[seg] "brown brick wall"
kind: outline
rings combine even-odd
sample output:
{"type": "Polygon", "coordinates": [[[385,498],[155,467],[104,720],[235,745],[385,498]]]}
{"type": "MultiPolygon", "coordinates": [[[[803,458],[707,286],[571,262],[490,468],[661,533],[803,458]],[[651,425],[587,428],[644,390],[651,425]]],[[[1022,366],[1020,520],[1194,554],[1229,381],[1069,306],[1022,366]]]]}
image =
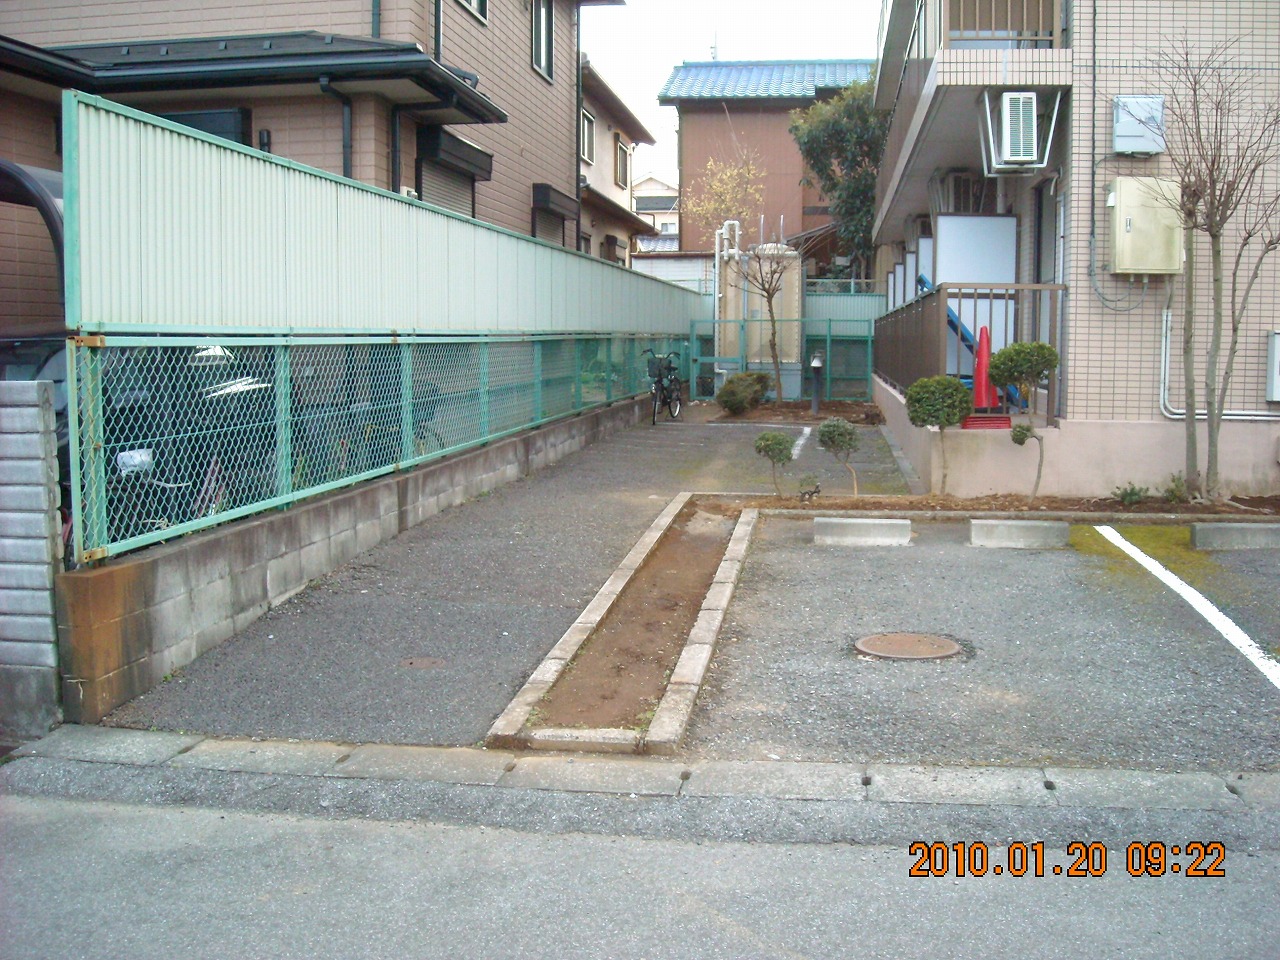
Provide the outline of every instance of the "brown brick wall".
{"type": "MultiPolygon", "coordinates": [[[[721,101],[712,104],[692,103],[681,105],[679,153],[682,191],[686,191],[703,176],[709,157],[725,161],[738,157],[738,147],[755,152],[764,171],[765,240],[773,239],[778,230],[779,218],[783,216],[786,234],[795,233],[806,227],[829,221],[829,217],[803,219],[804,193],[801,184],[805,169],[798,149],[788,130],[790,109],[806,104],[799,102],[743,101],[728,104],[728,115],[721,101]]],[[[711,251],[715,227],[697,227],[686,218],[681,219],[681,249],[687,251],[711,251]]],[[[744,242],[757,242],[760,238],[759,220],[743,225],[744,242]]]]}
{"type": "MultiPolygon", "coordinates": [[[[63,325],[63,312],[56,257],[48,231],[41,216],[34,208],[0,203],[0,336],[17,336],[60,331],[63,325]]],[[[0,158],[46,169],[61,169],[61,159],[55,150],[58,105],[0,89],[0,158]]]]}

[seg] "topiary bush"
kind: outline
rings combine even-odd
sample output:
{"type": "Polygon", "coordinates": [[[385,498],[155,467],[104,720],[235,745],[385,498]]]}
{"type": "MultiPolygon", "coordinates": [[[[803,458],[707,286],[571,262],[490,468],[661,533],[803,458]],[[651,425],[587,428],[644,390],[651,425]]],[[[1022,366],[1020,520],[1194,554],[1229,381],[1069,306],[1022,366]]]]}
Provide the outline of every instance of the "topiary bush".
{"type": "Polygon", "coordinates": [[[836,417],[827,419],[820,426],[817,434],[819,446],[827,451],[850,472],[853,484],[853,495],[858,497],[858,483],[856,473],[851,463],[852,454],[858,449],[859,438],[856,428],[850,421],[836,417]]]}
{"type": "Polygon", "coordinates": [[[778,481],[777,471],[779,467],[787,466],[792,460],[792,451],[795,441],[788,434],[776,431],[766,431],[757,436],[754,445],[755,452],[769,461],[771,465],[773,482],[777,496],[781,497],[781,490],[778,481]]]}
{"type": "Polygon", "coordinates": [[[945,438],[945,429],[959,424],[973,412],[972,396],[968,388],[956,378],[944,375],[940,375],[917,380],[906,392],[907,411],[911,423],[917,427],[936,426],[940,431],[940,446],[942,462],[942,475],[941,494],[946,492],[947,472],[945,438]]]}
{"type": "Polygon", "coordinates": [[[1046,379],[1057,367],[1060,361],[1059,354],[1051,344],[1036,341],[1012,343],[998,351],[990,359],[989,378],[996,386],[1007,389],[1009,385],[1015,386],[1023,400],[1031,399],[1034,413],[1034,392],[1040,382],[1046,379]]]}

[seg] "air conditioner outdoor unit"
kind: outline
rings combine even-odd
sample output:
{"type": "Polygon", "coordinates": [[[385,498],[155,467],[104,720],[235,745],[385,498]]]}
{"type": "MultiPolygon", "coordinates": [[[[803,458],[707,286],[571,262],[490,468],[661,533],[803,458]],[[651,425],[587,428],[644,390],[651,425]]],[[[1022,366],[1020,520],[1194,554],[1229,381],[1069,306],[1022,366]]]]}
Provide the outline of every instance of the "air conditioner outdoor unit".
{"type": "Polygon", "coordinates": [[[1039,141],[1037,123],[1036,92],[1004,92],[1001,96],[1000,124],[1001,134],[1001,150],[999,160],[1000,164],[1034,164],[1038,161],[1039,141]]]}
{"type": "Polygon", "coordinates": [[[400,191],[400,195],[409,199],[416,200],[420,199],[417,191],[410,187],[401,187],[400,191]]]}

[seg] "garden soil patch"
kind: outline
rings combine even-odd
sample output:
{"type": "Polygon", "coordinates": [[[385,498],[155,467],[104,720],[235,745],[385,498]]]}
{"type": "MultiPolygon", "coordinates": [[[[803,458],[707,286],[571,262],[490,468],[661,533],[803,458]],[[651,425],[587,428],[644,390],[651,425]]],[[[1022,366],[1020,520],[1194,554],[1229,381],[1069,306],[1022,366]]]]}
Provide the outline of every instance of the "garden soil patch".
{"type": "MultiPolygon", "coordinates": [[[[811,412],[811,402],[807,400],[764,403],[737,416],[732,416],[721,410],[718,416],[711,417],[713,421],[738,423],[745,422],[816,424],[833,417],[840,417],[855,424],[878,425],[885,421],[876,404],[851,401],[823,401],[819,414],[815,415],[811,412]]],[[[712,409],[719,409],[717,405],[711,404],[712,409]]]]}
{"type": "Polygon", "coordinates": [[[638,728],[646,726],[662,696],[731,537],[740,508],[712,502],[687,505],[622,592],[611,609],[530,717],[529,727],[638,728]]]}

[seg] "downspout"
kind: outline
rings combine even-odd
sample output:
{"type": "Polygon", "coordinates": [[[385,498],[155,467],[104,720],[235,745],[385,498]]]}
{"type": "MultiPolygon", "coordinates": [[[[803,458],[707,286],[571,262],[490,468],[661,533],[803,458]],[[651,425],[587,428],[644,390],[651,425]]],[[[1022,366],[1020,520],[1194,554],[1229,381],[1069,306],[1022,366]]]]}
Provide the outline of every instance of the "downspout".
{"type": "Polygon", "coordinates": [[[390,180],[392,192],[399,193],[401,188],[401,113],[403,108],[403,104],[394,104],[391,111],[391,163],[392,167],[390,180]]]}
{"type": "Polygon", "coordinates": [[[371,37],[379,40],[381,32],[381,0],[372,0],[371,15],[372,24],[371,27],[371,37]]]}
{"type": "Polygon", "coordinates": [[[351,98],[330,87],[330,78],[325,76],[320,78],[319,84],[321,92],[338,100],[343,106],[342,148],[343,154],[343,177],[352,178],[352,103],[351,98]]]}
{"type": "Polygon", "coordinates": [[[575,3],[574,11],[576,35],[575,46],[575,54],[578,64],[576,75],[576,112],[575,116],[576,138],[576,152],[573,160],[572,171],[577,209],[574,250],[579,250],[581,246],[582,226],[582,182],[581,167],[583,122],[582,117],[584,107],[582,77],[581,24],[581,6],[575,3]]]}
{"type": "Polygon", "coordinates": [[[443,26],[442,23],[442,0],[435,0],[434,5],[433,56],[437,63],[442,62],[443,26]]]}

